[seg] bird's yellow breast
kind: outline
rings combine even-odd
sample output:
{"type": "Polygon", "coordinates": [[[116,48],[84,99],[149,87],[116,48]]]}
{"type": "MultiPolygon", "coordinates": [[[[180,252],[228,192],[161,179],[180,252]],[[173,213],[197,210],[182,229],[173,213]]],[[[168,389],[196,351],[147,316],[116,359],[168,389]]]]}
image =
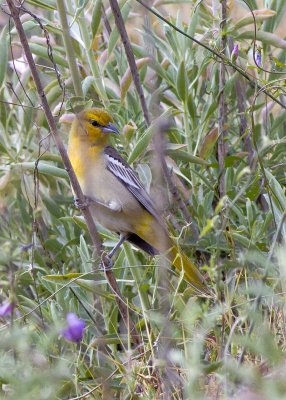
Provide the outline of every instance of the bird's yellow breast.
{"type": "Polygon", "coordinates": [[[76,175],[81,185],[81,186],[88,174],[91,169],[93,170],[97,168],[97,164],[103,157],[99,157],[99,153],[102,153],[102,149],[96,146],[92,146],[88,141],[83,141],[81,137],[73,135],[71,135],[69,140],[68,149],[68,154],[72,165],[76,175]]]}

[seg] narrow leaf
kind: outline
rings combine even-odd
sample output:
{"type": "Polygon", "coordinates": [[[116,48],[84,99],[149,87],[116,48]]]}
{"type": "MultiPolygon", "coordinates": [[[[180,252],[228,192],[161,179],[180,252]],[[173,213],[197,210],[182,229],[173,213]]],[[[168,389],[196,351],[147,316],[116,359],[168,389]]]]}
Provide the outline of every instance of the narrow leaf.
{"type": "MultiPolygon", "coordinates": [[[[276,15],[276,11],[268,9],[261,9],[257,10],[253,10],[253,15],[254,13],[256,23],[262,21],[269,19],[276,15]]],[[[231,31],[235,32],[242,27],[249,25],[254,23],[254,19],[252,13],[248,13],[245,17],[238,21],[231,30],[231,31]]]]}
{"type": "MultiPolygon", "coordinates": [[[[276,35],[270,32],[258,31],[255,38],[265,44],[271,45],[275,47],[280,48],[286,49],[286,41],[282,39],[276,35]]],[[[238,37],[238,38],[247,39],[254,39],[254,31],[248,31],[241,33],[238,37]]]]}
{"type": "Polygon", "coordinates": [[[208,133],[207,133],[203,140],[199,154],[202,159],[208,159],[210,156],[214,148],[218,138],[218,128],[214,128],[208,133]]]}
{"type": "Polygon", "coordinates": [[[8,41],[7,30],[7,26],[5,26],[2,30],[2,31],[0,35],[0,81],[0,88],[1,88],[5,80],[6,73],[8,62],[8,41]]]}
{"type": "MultiPolygon", "coordinates": [[[[67,173],[64,169],[56,167],[50,164],[44,163],[40,161],[37,165],[37,168],[40,174],[43,174],[47,175],[66,179],[68,178],[68,174],[67,173]]],[[[24,163],[19,163],[11,164],[11,167],[19,168],[22,170],[34,171],[36,167],[35,162],[22,162],[24,163]]]]}
{"type": "MultiPolygon", "coordinates": [[[[120,83],[121,97],[121,101],[123,102],[127,93],[128,90],[132,82],[132,74],[130,68],[130,66],[126,71],[122,78],[120,83]]],[[[136,61],[136,65],[138,70],[140,70],[142,67],[152,61],[150,57],[146,57],[136,61]]]]}
{"type": "Polygon", "coordinates": [[[102,14],[101,10],[102,4],[102,0],[97,0],[95,3],[92,15],[92,19],[91,24],[92,33],[93,37],[96,35],[100,24],[102,14]]]}
{"type": "Polygon", "coordinates": [[[184,61],[181,61],[180,65],[178,70],[176,83],[177,91],[179,98],[183,101],[185,101],[187,96],[187,90],[188,86],[186,73],[185,70],[185,65],[184,61]]]}

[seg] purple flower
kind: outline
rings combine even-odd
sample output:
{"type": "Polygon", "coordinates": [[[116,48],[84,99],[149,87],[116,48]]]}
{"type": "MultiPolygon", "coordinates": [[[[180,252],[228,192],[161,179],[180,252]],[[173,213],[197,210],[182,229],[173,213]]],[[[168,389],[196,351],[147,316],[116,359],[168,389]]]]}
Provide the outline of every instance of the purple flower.
{"type": "Polygon", "coordinates": [[[85,323],[77,317],[77,315],[73,313],[68,313],[66,316],[67,326],[63,331],[62,329],[62,334],[67,340],[78,343],[82,340],[83,336],[83,332],[85,327],[85,323]]]}
{"type": "Polygon", "coordinates": [[[261,67],[262,63],[261,52],[257,50],[254,55],[255,63],[258,67],[261,67]]]}
{"type": "Polygon", "coordinates": [[[238,44],[235,44],[231,54],[231,61],[234,62],[237,60],[239,51],[239,47],[238,44]]]}
{"type": "Polygon", "coordinates": [[[0,307],[0,317],[6,317],[6,316],[11,314],[14,308],[14,304],[8,300],[7,300],[3,302],[0,307]]]}

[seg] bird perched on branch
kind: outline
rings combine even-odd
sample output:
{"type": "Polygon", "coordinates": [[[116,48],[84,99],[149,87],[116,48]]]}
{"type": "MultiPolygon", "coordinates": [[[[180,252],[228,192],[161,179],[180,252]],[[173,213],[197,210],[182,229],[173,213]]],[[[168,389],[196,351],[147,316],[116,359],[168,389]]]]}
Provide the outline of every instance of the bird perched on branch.
{"type": "Polygon", "coordinates": [[[81,112],[72,116],[62,117],[60,122],[72,122],[68,146],[68,155],[86,200],[85,205],[89,206],[95,221],[111,231],[117,232],[121,237],[119,243],[110,254],[111,257],[120,244],[125,240],[129,241],[139,248],[151,255],[164,254],[179,271],[183,270],[185,277],[193,287],[197,294],[209,294],[205,281],[195,265],[178,247],[174,241],[170,238],[165,224],[155,207],[154,203],[132,168],[109,143],[109,134],[120,134],[112,121],[112,117],[104,109],[92,108],[81,112]]]}

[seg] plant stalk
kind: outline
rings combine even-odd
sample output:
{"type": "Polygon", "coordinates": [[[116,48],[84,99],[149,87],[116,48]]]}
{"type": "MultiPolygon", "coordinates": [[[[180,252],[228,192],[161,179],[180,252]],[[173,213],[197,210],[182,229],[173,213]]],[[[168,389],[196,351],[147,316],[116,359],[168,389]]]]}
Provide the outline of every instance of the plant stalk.
{"type": "MultiPolygon", "coordinates": [[[[227,135],[227,131],[225,128],[227,118],[226,115],[226,106],[224,92],[226,80],[226,65],[222,62],[219,67],[219,97],[218,120],[218,161],[220,173],[219,189],[220,197],[223,197],[225,193],[225,163],[224,163],[227,152],[227,148],[225,139],[227,135]]],[[[227,7],[226,0],[221,0],[221,32],[222,36],[221,43],[222,51],[225,55],[225,51],[227,43],[227,39],[225,33],[227,14],[227,7]]]]}
{"type": "MultiPolygon", "coordinates": [[[[79,201],[83,203],[84,201],[84,196],[70,161],[63,143],[58,134],[56,123],[50,108],[39,76],[37,70],[28,42],[20,17],[21,7],[15,5],[13,0],[7,0],[7,3],[14,21],[25,56],[29,65],[34,82],[48,123],[50,128],[50,132],[55,142],[69,176],[74,192],[79,201]]],[[[125,323],[129,330],[135,344],[139,347],[141,343],[140,337],[133,322],[129,316],[129,311],[127,306],[123,300],[116,280],[112,271],[106,269],[105,274],[111,288],[116,295],[115,298],[121,315],[125,323]]],[[[101,256],[102,252],[102,248],[101,241],[91,214],[88,207],[82,210],[92,241],[98,255],[101,256]]]]}
{"type": "Polygon", "coordinates": [[[139,96],[140,101],[146,124],[148,127],[150,124],[150,120],[145,98],[140,79],[134,56],[128,36],[119,6],[117,0],[109,0],[110,4],[114,17],[116,25],[121,36],[122,42],[124,46],[126,55],[130,68],[135,87],[139,96]]]}

